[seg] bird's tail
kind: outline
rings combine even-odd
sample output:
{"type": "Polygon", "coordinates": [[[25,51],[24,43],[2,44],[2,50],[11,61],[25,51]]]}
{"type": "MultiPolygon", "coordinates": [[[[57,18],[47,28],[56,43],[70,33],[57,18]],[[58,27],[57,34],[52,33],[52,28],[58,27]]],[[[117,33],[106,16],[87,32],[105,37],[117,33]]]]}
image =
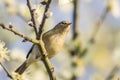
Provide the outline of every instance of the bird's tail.
{"type": "Polygon", "coordinates": [[[24,72],[28,67],[29,66],[26,61],[22,64],[22,65],[15,70],[15,72],[21,75],[24,73],[24,72]]]}

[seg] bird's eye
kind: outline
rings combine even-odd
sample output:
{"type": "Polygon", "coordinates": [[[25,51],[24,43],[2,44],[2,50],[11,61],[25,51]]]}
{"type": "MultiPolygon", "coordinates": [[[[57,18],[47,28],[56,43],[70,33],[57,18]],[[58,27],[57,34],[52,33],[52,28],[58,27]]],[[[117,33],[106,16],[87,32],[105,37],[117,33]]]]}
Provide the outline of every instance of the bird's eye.
{"type": "Polygon", "coordinates": [[[61,22],[61,24],[67,24],[65,22],[61,22]]]}
{"type": "Polygon", "coordinates": [[[70,25],[71,23],[67,21],[64,21],[60,22],[60,25],[70,25]]]}

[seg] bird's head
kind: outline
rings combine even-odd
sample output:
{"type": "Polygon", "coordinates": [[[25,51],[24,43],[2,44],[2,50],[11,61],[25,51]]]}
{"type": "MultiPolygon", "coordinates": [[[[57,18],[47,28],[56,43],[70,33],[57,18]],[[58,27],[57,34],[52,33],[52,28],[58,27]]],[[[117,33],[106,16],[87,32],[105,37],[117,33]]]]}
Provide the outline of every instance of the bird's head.
{"type": "Polygon", "coordinates": [[[61,32],[68,32],[70,28],[70,24],[72,24],[68,21],[62,21],[56,25],[54,29],[61,32]]]}

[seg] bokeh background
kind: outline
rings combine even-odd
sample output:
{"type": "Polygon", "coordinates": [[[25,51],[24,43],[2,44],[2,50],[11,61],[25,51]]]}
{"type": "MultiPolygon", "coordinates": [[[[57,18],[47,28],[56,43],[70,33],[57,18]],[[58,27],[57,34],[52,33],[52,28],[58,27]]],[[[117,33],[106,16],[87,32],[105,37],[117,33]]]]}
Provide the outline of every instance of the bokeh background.
{"type": "MultiPolygon", "coordinates": [[[[74,0],[52,0],[49,11],[50,16],[47,20],[44,29],[45,27],[45,32],[52,28],[58,23],[63,20],[68,20],[73,23],[71,26],[71,29],[66,39],[65,44],[61,51],[56,56],[51,59],[50,60],[53,65],[55,69],[55,73],[58,80],[119,80],[120,78],[120,72],[119,68],[120,58],[120,0],[76,0],[77,2],[77,16],[76,18],[73,17],[74,11],[74,0]],[[75,26],[73,25],[75,19],[77,20],[76,24],[77,30],[77,36],[74,40],[72,39],[74,31],[73,30],[75,26]]],[[[26,4],[26,0],[0,0],[0,23],[4,23],[6,25],[12,24],[17,31],[23,33],[28,36],[32,38],[35,38],[33,28],[28,25],[28,23],[30,20],[30,14],[28,8],[26,4]]],[[[23,62],[24,62],[26,55],[30,48],[32,44],[29,42],[22,42],[23,39],[12,33],[1,28],[0,29],[0,40],[5,42],[7,47],[10,51],[8,55],[9,55],[10,59],[9,61],[6,60],[2,61],[7,70],[11,73],[23,62]]],[[[23,75],[24,80],[49,80],[49,78],[45,68],[42,62],[38,62],[30,66],[23,75]]],[[[32,4],[32,7],[36,9],[36,16],[35,14],[37,25],[39,25],[41,21],[44,9],[44,7],[40,2],[44,0],[30,0],[32,4]]],[[[7,76],[5,72],[1,66],[0,68],[0,80],[10,80],[7,76]]]]}

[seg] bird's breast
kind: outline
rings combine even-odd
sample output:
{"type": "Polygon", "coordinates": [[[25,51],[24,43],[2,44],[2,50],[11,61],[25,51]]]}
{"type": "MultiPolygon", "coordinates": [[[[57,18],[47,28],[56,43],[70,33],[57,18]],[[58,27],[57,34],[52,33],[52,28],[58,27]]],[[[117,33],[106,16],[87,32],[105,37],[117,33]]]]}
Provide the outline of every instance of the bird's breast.
{"type": "Polygon", "coordinates": [[[60,51],[64,43],[64,36],[62,36],[58,34],[54,35],[49,36],[51,35],[44,37],[43,42],[44,40],[45,47],[48,53],[48,57],[50,58],[54,56],[54,55],[60,51]]]}

